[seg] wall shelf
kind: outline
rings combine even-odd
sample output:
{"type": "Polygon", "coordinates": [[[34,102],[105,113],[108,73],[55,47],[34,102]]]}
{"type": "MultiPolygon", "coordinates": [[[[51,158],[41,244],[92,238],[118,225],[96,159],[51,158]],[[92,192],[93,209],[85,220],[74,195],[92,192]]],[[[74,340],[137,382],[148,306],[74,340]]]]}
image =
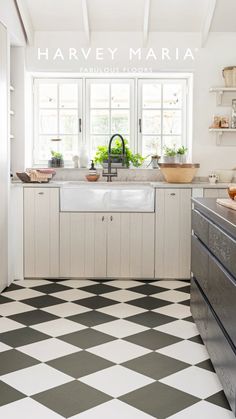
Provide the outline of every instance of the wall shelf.
{"type": "Polygon", "coordinates": [[[216,135],[216,141],[217,145],[221,145],[221,141],[224,133],[235,133],[236,135],[236,129],[232,128],[209,128],[209,132],[214,132],[216,135]]]}
{"type": "Polygon", "coordinates": [[[235,92],[236,94],[236,87],[211,87],[210,90],[210,92],[214,92],[216,93],[216,97],[217,105],[221,105],[222,104],[222,100],[224,93],[229,92],[235,92]]]}

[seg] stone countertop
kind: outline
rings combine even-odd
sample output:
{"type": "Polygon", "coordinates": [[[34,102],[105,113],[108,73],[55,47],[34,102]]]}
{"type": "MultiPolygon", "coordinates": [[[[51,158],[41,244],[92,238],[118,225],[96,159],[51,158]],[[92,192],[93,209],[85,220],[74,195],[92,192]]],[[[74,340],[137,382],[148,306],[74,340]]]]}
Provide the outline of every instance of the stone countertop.
{"type": "MultiPolygon", "coordinates": [[[[179,189],[184,188],[197,188],[222,189],[227,189],[229,183],[221,183],[211,184],[208,182],[204,182],[182,183],[169,183],[162,181],[157,182],[149,181],[115,181],[111,184],[123,185],[122,184],[126,185],[131,184],[139,184],[150,185],[156,188],[168,188],[170,189],[175,188],[179,189]]],[[[59,181],[53,180],[48,183],[23,183],[17,180],[13,180],[11,183],[12,185],[17,186],[42,188],[62,187],[63,185],[70,184],[79,185],[90,184],[93,182],[81,181],[59,181]]],[[[95,184],[106,184],[106,181],[100,181],[95,184]]]]}
{"type": "Polygon", "coordinates": [[[204,215],[212,221],[221,227],[236,239],[236,211],[223,206],[217,203],[215,198],[193,198],[192,201],[194,203],[194,207],[198,210],[204,215]]]}

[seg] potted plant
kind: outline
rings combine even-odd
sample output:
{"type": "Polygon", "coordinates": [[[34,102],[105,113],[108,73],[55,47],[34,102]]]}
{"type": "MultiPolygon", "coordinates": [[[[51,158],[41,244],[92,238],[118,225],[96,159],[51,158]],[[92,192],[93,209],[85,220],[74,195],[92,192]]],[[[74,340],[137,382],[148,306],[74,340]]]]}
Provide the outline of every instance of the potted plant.
{"type": "MultiPolygon", "coordinates": [[[[131,163],[134,167],[139,167],[143,164],[144,160],[144,158],[139,153],[135,154],[133,154],[128,145],[128,141],[124,139],[125,143],[125,165],[128,169],[129,168],[131,163]]],[[[123,151],[122,149],[122,145],[121,141],[118,139],[114,141],[114,145],[111,150],[113,167],[122,167],[122,160],[121,156],[123,151]]],[[[94,159],[95,163],[97,163],[103,166],[107,166],[108,160],[108,146],[104,145],[100,146],[98,146],[97,149],[94,159]]]]}
{"type": "Polygon", "coordinates": [[[177,149],[177,156],[180,164],[181,163],[186,163],[187,153],[188,149],[182,145],[182,146],[177,149]]]}
{"type": "Polygon", "coordinates": [[[62,153],[51,150],[51,158],[48,162],[48,166],[51,167],[64,167],[64,162],[62,153]]]}
{"type": "Polygon", "coordinates": [[[171,148],[171,147],[164,146],[164,150],[163,161],[165,163],[177,163],[177,151],[175,145],[171,148]]]}

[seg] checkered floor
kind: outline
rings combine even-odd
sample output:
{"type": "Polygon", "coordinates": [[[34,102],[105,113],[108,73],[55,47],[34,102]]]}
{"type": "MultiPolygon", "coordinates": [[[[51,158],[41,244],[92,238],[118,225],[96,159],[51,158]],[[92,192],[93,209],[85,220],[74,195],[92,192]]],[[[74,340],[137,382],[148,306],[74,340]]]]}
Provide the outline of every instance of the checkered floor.
{"type": "Polygon", "coordinates": [[[44,280],[27,280],[15,282],[0,295],[0,419],[57,419],[62,418],[85,419],[150,419],[154,418],[189,419],[234,419],[229,407],[203,344],[190,314],[189,301],[189,283],[182,281],[112,281],[66,280],[55,282],[44,280]]]}

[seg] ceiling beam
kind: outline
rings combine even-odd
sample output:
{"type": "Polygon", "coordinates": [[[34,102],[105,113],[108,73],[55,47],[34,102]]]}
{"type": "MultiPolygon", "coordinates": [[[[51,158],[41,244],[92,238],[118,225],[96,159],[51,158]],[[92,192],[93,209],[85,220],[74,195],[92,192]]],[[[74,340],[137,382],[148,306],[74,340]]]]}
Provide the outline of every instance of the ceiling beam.
{"type": "Polygon", "coordinates": [[[143,29],[143,45],[146,46],[148,40],[149,32],[149,27],[150,9],[150,4],[151,0],[145,0],[144,8],[144,12],[143,29]]]}
{"type": "Polygon", "coordinates": [[[90,33],[89,18],[88,13],[87,0],[82,0],[82,12],[84,28],[86,36],[87,42],[90,43],[90,33]]]}
{"type": "Polygon", "coordinates": [[[201,47],[203,47],[206,45],[211,27],[211,26],[213,19],[216,6],[217,0],[208,0],[208,4],[207,11],[202,27],[201,34],[201,47]]]}
{"type": "Polygon", "coordinates": [[[29,45],[33,45],[34,41],[34,31],[30,15],[28,8],[25,1],[23,0],[15,0],[15,3],[19,13],[21,21],[25,34],[26,40],[28,44],[29,45]]]}

